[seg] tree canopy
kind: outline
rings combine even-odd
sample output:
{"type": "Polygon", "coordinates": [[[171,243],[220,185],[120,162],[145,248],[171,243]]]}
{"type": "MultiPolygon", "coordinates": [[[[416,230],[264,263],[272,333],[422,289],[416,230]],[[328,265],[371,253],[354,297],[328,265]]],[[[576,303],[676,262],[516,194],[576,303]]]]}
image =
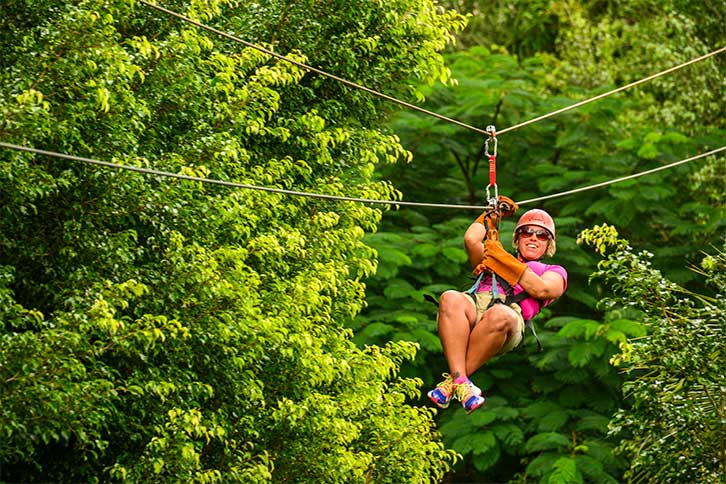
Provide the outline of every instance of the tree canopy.
{"type": "MultiPolygon", "coordinates": [[[[364,305],[363,277],[375,271],[373,252],[361,241],[365,231],[373,231],[382,213],[376,208],[175,180],[4,149],[0,152],[0,382],[0,480],[11,482],[437,482],[456,457],[443,447],[429,410],[404,403],[418,392],[416,380],[399,376],[399,366],[416,352],[410,341],[357,349],[345,325],[364,305]]],[[[4,142],[157,170],[265,186],[388,199],[398,196],[390,184],[371,179],[376,162],[394,160],[404,152],[395,137],[377,128],[375,121],[386,113],[383,104],[271,56],[218,37],[137,2],[4,2],[1,7],[0,134],[4,142]]],[[[463,23],[458,15],[437,10],[430,1],[370,3],[316,11],[279,2],[243,7],[229,2],[169,2],[165,6],[263,44],[298,61],[305,61],[401,96],[412,95],[407,83],[447,77],[439,51],[463,23]]]]}
{"type": "MultiPolygon", "coordinates": [[[[637,463],[632,451],[641,445],[649,422],[633,412],[630,389],[639,372],[624,373],[609,362],[629,340],[639,341],[656,328],[651,319],[632,309],[627,296],[616,297],[621,306],[597,304],[614,291],[604,278],[590,278],[598,269],[597,254],[576,242],[581,230],[608,222],[633,246],[648,253],[662,280],[706,297],[715,297],[718,288],[696,271],[706,252],[723,245],[724,201],[723,153],[633,180],[537,203],[555,216],[558,233],[556,263],[566,266],[571,277],[566,295],[534,322],[545,346],[542,355],[528,348],[489,363],[472,377],[490,399],[481,419],[451,410],[437,416],[447,444],[465,456],[445,482],[618,482],[634,479],[656,459],[637,463]],[[609,420],[616,413],[642,430],[640,434],[610,433],[609,420]]],[[[427,108],[474,126],[496,125],[500,130],[651,75],[722,47],[723,24],[709,6],[689,7],[680,2],[451,2],[445,4],[472,14],[467,28],[447,55],[455,85],[424,88],[427,108]]],[[[528,200],[649,170],[724,146],[724,88],[721,74],[726,59],[722,54],[637,87],[499,136],[497,175],[499,192],[516,200],[528,200]]],[[[421,208],[385,213],[379,232],[365,237],[378,251],[380,269],[368,282],[368,306],[354,324],[358,344],[396,340],[417,340],[422,349],[404,371],[434,385],[446,369],[436,333],[435,308],[423,298],[453,288],[467,290],[473,281],[462,247],[462,234],[477,212],[421,208]]],[[[391,126],[412,153],[411,163],[378,167],[382,175],[402,191],[405,200],[483,205],[488,172],[480,134],[404,111],[393,118],[391,126]]],[[[670,456],[678,449],[695,460],[720,456],[699,454],[686,436],[671,443],[670,456]]],[[[693,482],[685,476],[661,475],[662,482],[693,482]]],[[[509,236],[514,225],[506,219],[500,232],[509,236]]],[[[670,319],[660,326],[667,333],[673,323],[670,319]]],[[[708,346],[718,341],[705,332],[708,346]]],[[[724,394],[715,393],[714,402],[722,401],[724,394]]]]}
{"type": "MultiPolygon", "coordinates": [[[[437,412],[423,396],[446,370],[429,297],[472,284],[461,236],[478,213],[469,210],[401,209],[207,184],[0,148],[0,482],[250,482],[409,483],[502,482],[519,483],[714,482],[726,472],[723,373],[726,183],[723,154],[608,187],[537,203],[555,216],[558,232],[556,261],[570,271],[568,292],[535,320],[545,350],[537,353],[530,334],[521,349],[492,361],[471,378],[486,391],[488,405],[470,416],[457,408],[437,412]]],[[[392,201],[482,204],[487,172],[481,134],[423,115],[304,68],[301,63],[477,127],[506,128],[723,47],[724,0],[695,5],[679,0],[598,1],[594,0],[483,2],[476,0],[289,1],[171,0],[159,5],[284,57],[280,58],[194,25],[137,0],[0,2],[0,141],[123,165],[257,186],[392,201]]],[[[724,53],[625,92],[499,136],[498,192],[522,201],[650,169],[725,145],[724,53]]],[[[506,219],[500,232],[510,235],[514,221],[506,219]]]]}

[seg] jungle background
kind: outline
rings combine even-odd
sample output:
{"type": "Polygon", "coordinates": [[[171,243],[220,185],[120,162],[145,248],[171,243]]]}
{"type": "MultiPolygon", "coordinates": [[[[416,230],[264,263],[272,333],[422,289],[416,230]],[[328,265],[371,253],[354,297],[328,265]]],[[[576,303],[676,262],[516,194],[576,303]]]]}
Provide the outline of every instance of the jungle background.
{"type": "MultiPolygon", "coordinates": [[[[726,163],[723,153],[619,184],[523,206],[546,208],[557,220],[557,262],[569,270],[568,292],[534,321],[545,349],[539,353],[529,333],[522,348],[492,361],[472,377],[489,398],[486,406],[469,416],[455,405],[440,412],[424,396],[446,370],[435,326],[435,307],[423,297],[472,285],[462,241],[463,232],[479,212],[464,209],[412,208],[291,196],[142,174],[3,147],[0,151],[0,482],[218,482],[513,483],[722,482],[726,471],[726,390],[724,386],[726,163]]],[[[0,2],[0,141],[125,165],[253,185],[374,199],[481,206],[489,174],[481,134],[396,105],[175,18],[136,0],[25,0],[0,2]]],[[[421,0],[261,2],[173,0],[163,6],[279,54],[476,127],[506,128],[724,47],[726,2],[665,0],[610,1],[554,0],[498,2],[421,0]]],[[[634,88],[499,136],[497,175],[499,193],[521,201],[629,175],[725,146],[726,54],[721,54],[634,88]]],[[[514,220],[503,221],[502,234],[511,234],[514,220]]]]}

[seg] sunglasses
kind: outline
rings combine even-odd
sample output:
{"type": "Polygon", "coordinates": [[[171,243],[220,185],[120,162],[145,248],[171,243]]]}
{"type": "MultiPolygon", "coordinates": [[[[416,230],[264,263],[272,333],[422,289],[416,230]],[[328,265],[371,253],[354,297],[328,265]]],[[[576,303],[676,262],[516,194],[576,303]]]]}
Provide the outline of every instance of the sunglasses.
{"type": "Polygon", "coordinates": [[[524,227],[520,229],[519,228],[518,233],[527,236],[535,235],[538,240],[544,241],[550,239],[550,234],[547,230],[543,229],[537,229],[530,227],[524,227]]]}

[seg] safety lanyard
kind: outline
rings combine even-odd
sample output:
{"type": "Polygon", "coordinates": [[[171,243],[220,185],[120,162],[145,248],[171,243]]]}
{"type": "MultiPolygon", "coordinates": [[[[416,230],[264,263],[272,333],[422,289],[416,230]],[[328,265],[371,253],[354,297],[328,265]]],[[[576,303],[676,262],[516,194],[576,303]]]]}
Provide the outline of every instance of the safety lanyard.
{"type": "MultiPolygon", "coordinates": [[[[489,136],[485,141],[484,154],[489,158],[489,183],[486,188],[486,195],[489,206],[494,208],[495,216],[495,228],[498,236],[498,226],[500,218],[499,210],[498,189],[496,181],[496,164],[497,148],[498,142],[496,136],[496,126],[490,125],[485,128],[489,136]],[[492,197],[489,189],[493,189],[494,193],[492,197]],[[492,145],[492,152],[489,151],[491,141],[492,145]]],[[[498,283],[496,275],[492,272],[491,277],[492,291],[492,301],[499,299],[498,283]]],[[[487,240],[492,235],[488,229],[487,236],[487,240]]]]}

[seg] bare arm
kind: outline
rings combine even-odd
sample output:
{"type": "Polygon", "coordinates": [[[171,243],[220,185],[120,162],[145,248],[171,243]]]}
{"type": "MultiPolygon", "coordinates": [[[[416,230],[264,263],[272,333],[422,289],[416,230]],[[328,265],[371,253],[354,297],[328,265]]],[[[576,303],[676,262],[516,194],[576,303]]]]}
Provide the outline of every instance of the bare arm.
{"type": "Polygon", "coordinates": [[[561,296],[565,290],[565,282],[563,278],[559,273],[551,271],[544,272],[540,277],[528,267],[519,281],[519,283],[525,291],[532,297],[536,299],[555,299],[561,296]]]}
{"type": "Polygon", "coordinates": [[[487,230],[483,224],[474,221],[469,227],[465,233],[464,238],[464,243],[470,264],[475,267],[481,262],[484,256],[484,240],[487,230]]]}

